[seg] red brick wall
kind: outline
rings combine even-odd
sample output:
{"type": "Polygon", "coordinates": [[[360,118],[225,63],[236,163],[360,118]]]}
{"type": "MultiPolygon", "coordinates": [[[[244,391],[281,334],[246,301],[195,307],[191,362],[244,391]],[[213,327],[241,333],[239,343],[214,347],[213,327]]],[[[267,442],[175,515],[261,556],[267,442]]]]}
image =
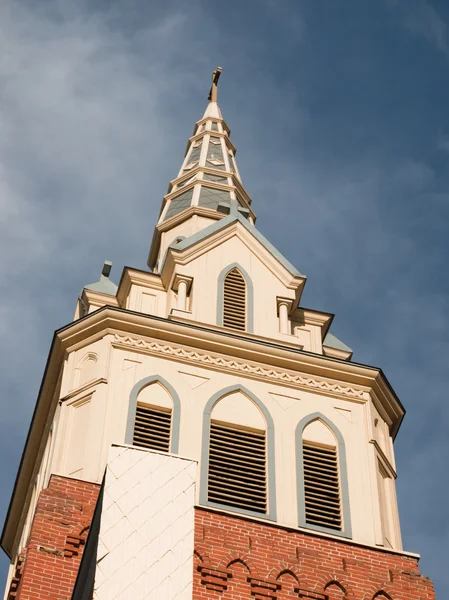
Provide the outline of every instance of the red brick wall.
{"type": "MultiPolygon", "coordinates": [[[[193,600],[287,600],[302,598],[316,600],[435,600],[432,583],[419,573],[417,559],[295,531],[241,517],[225,515],[204,509],[195,509],[195,559],[193,600]]],[[[41,492],[31,530],[17,592],[9,597],[19,600],[70,600],[99,491],[99,485],[53,475],[47,488],[41,492]]]]}
{"type": "Polygon", "coordinates": [[[194,600],[270,600],[285,600],[304,598],[319,600],[435,600],[433,584],[419,572],[417,559],[375,549],[367,548],[315,535],[310,535],[240,517],[221,514],[202,509],[196,509],[195,542],[194,600]]]}
{"type": "Polygon", "coordinates": [[[25,559],[16,595],[9,596],[18,600],[70,600],[80,563],[84,546],[99,492],[100,486],[95,484],[58,476],[52,476],[48,487],[42,491],[39,497],[25,553],[25,559]]]}

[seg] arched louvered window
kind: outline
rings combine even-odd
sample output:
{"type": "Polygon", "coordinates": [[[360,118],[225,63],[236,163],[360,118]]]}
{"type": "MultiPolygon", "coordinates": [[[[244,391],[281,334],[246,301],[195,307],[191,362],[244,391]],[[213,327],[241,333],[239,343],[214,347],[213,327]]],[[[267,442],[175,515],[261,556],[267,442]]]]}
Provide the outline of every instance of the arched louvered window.
{"type": "Polygon", "coordinates": [[[247,327],[247,288],[245,279],[238,269],[234,268],[228,273],[224,279],[223,290],[223,308],[222,323],[224,327],[236,330],[246,331],[247,327]]]}
{"type": "Polygon", "coordinates": [[[315,413],[301,420],[296,430],[298,491],[298,505],[299,525],[351,537],[351,530],[347,473],[344,439],[338,430],[329,419],[320,413],[315,413]]]}
{"type": "Polygon", "coordinates": [[[266,435],[265,430],[248,429],[237,425],[211,419],[210,430],[208,486],[208,501],[255,512],[265,514],[267,510],[266,435]]]}
{"type": "Polygon", "coordinates": [[[136,385],[131,393],[130,412],[131,410],[127,442],[140,447],[166,452],[177,452],[177,441],[179,426],[179,399],[171,386],[166,382],[162,383],[158,378],[153,376],[143,380],[136,385]],[[173,411],[175,415],[175,431],[173,431],[173,411]]]}
{"type": "Polygon", "coordinates": [[[205,452],[205,457],[201,464],[201,477],[200,500],[204,504],[224,508],[233,511],[276,519],[276,497],[274,471],[274,428],[272,418],[261,401],[242,385],[235,385],[218,392],[210,399],[205,408],[203,429],[205,452]]]}
{"type": "Polygon", "coordinates": [[[305,504],[305,517],[307,523],[340,531],[342,527],[341,500],[337,450],[336,447],[322,445],[303,440],[303,457],[305,504]]]}
{"type": "Polygon", "coordinates": [[[172,411],[169,409],[138,402],[136,407],[136,411],[133,436],[133,445],[150,449],[168,452],[170,447],[170,442],[172,411]]]}

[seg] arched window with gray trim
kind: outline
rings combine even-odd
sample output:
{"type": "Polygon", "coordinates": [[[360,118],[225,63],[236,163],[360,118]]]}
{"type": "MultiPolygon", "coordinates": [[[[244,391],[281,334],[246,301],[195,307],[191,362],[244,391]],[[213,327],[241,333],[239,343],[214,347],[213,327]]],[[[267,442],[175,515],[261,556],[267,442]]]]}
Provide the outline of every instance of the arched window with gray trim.
{"type": "Polygon", "coordinates": [[[179,444],[180,406],[179,397],[172,386],[160,376],[150,376],[138,382],[131,390],[126,433],[126,443],[140,447],[159,451],[177,453],[179,444]]]}
{"type": "Polygon", "coordinates": [[[205,408],[203,426],[203,448],[201,468],[201,504],[224,508],[245,514],[263,516],[275,520],[276,516],[275,481],[274,476],[274,429],[271,417],[264,404],[242,385],[234,385],[218,392],[210,399],[205,408]]]}
{"type": "Polygon", "coordinates": [[[306,417],[298,424],[296,432],[297,474],[298,486],[298,509],[299,525],[310,528],[351,538],[351,530],[345,447],[343,437],[336,427],[323,414],[315,413],[306,417]]]}
{"type": "Polygon", "coordinates": [[[245,270],[238,263],[234,263],[223,269],[219,276],[218,285],[217,323],[226,328],[238,331],[242,331],[253,332],[253,288],[251,279],[245,270]]]}

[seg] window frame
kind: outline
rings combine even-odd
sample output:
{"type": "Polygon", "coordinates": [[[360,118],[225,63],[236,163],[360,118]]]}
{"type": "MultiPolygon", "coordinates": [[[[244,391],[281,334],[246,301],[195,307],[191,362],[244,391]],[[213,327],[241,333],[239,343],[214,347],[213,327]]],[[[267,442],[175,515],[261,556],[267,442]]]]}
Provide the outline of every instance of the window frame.
{"type": "Polygon", "coordinates": [[[219,275],[218,279],[217,300],[217,324],[223,328],[224,289],[224,281],[229,272],[236,268],[240,273],[244,279],[246,284],[246,331],[225,328],[229,331],[234,331],[236,334],[241,333],[254,333],[254,294],[252,280],[244,268],[239,263],[235,262],[223,269],[219,275]]]}
{"type": "Polygon", "coordinates": [[[277,521],[276,498],[275,461],[274,430],[274,425],[272,417],[265,405],[249,390],[240,384],[236,384],[223,389],[217,392],[210,398],[205,407],[203,415],[202,449],[201,460],[200,485],[200,504],[207,506],[224,510],[231,512],[255,517],[272,521],[277,521]],[[263,513],[214,502],[209,502],[208,495],[209,455],[211,417],[214,406],[222,399],[226,396],[235,392],[241,392],[260,409],[265,419],[266,427],[266,456],[267,512],[263,513]]]}
{"type": "MultiPolygon", "coordinates": [[[[125,443],[129,445],[133,446],[133,441],[135,421],[137,403],[139,393],[146,387],[154,383],[158,383],[164,387],[171,397],[173,403],[171,415],[171,433],[169,447],[169,453],[174,454],[178,454],[179,450],[179,438],[181,411],[181,405],[179,396],[171,384],[167,382],[164,378],[157,375],[153,375],[144,378],[137,382],[131,390],[128,408],[128,413],[125,437],[125,443]]],[[[135,446],[137,449],[142,447],[135,446]]]]}
{"type": "Polygon", "coordinates": [[[336,536],[348,538],[352,538],[352,533],[350,513],[346,455],[344,439],[341,433],[335,425],[325,416],[322,413],[316,412],[307,416],[300,420],[296,428],[296,469],[297,491],[298,523],[300,527],[330,534],[336,536]],[[342,521],[342,529],[339,530],[313,524],[306,522],[305,499],[304,471],[303,456],[303,432],[307,425],[317,420],[319,420],[329,427],[336,439],[337,454],[338,460],[338,468],[340,483],[340,494],[342,521]]]}

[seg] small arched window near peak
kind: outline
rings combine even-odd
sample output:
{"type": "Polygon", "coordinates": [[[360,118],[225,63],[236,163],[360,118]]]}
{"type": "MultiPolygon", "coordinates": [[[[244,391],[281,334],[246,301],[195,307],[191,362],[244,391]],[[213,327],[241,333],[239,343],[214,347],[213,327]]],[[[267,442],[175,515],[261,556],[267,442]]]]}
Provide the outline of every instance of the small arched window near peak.
{"type": "Polygon", "coordinates": [[[157,376],[152,376],[137,383],[131,392],[126,439],[126,442],[139,447],[165,452],[178,453],[180,406],[179,398],[171,386],[157,376]]]}
{"type": "Polygon", "coordinates": [[[297,454],[299,519],[300,525],[324,531],[336,533],[350,537],[349,509],[347,483],[345,452],[343,439],[340,433],[330,424],[324,416],[316,414],[304,419],[298,424],[297,433],[297,454]]]}
{"type": "Polygon", "coordinates": [[[224,279],[223,292],[223,310],[222,321],[223,327],[243,331],[247,331],[247,287],[245,279],[237,267],[229,271],[224,279]]]}

